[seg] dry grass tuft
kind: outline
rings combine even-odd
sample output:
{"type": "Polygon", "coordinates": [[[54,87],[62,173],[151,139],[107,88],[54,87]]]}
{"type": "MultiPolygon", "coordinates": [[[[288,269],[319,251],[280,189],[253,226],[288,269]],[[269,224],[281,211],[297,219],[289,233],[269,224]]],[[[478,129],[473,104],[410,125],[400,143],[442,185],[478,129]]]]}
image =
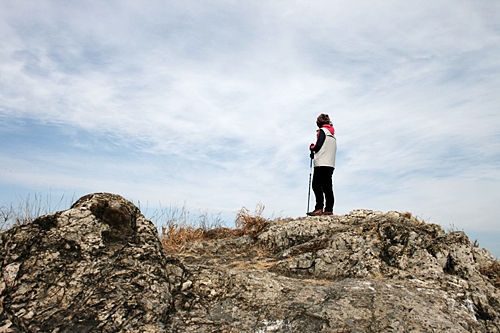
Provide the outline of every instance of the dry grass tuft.
{"type": "Polygon", "coordinates": [[[182,252],[187,244],[197,242],[218,239],[222,239],[237,236],[239,236],[238,230],[222,227],[217,227],[213,229],[204,229],[199,227],[187,226],[170,225],[168,226],[163,226],[160,238],[163,248],[169,253],[182,252]]]}
{"type": "Polygon", "coordinates": [[[202,214],[198,219],[201,223],[187,219],[184,207],[180,214],[180,218],[171,213],[167,214],[168,218],[161,228],[162,231],[160,237],[163,247],[167,252],[172,253],[183,251],[188,243],[218,239],[237,237],[248,235],[255,238],[266,229],[270,222],[270,220],[263,217],[264,205],[258,204],[253,215],[247,208],[243,207],[237,214],[235,222],[236,228],[234,229],[223,227],[219,220],[214,223],[207,223],[208,219],[207,216],[202,214]]]}
{"type": "Polygon", "coordinates": [[[3,231],[8,229],[13,226],[22,224],[22,222],[18,216],[17,215],[13,207],[2,206],[1,208],[0,206],[0,231],[3,231]]]}
{"type": "Polygon", "coordinates": [[[201,228],[195,228],[191,226],[178,226],[174,224],[162,227],[162,231],[160,239],[163,247],[167,252],[172,253],[183,251],[185,244],[203,240],[205,239],[205,230],[201,228]]]}
{"type": "Polygon", "coordinates": [[[488,277],[495,287],[500,287],[500,263],[498,260],[494,260],[491,264],[483,267],[480,267],[480,273],[488,277]]]}
{"type": "Polygon", "coordinates": [[[423,225],[427,223],[424,219],[418,216],[413,216],[413,214],[412,213],[407,211],[408,212],[400,213],[402,217],[418,222],[418,225],[423,225]]]}
{"type": "Polygon", "coordinates": [[[219,214],[215,215],[211,215],[206,211],[196,210],[194,214],[188,211],[185,205],[180,209],[172,206],[166,207],[162,207],[154,212],[150,219],[156,225],[161,225],[160,239],[163,247],[167,252],[172,253],[178,252],[183,250],[186,244],[217,237],[218,230],[224,230],[222,221],[219,214]]]}
{"type": "Polygon", "coordinates": [[[237,213],[235,224],[237,229],[241,230],[242,235],[248,235],[255,238],[267,228],[271,220],[265,218],[262,216],[265,206],[259,203],[256,208],[253,216],[248,209],[244,207],[239,211],[237,213]]]}
{"type": "Polygon", "coordinates": [[[405,218],[412,219],[413,216],[411,212],[405,212],[400,215],[405,218]]]}
{"type": "Polygon", "coordinates": [[[449,226],[449,227],[446,231],[448,232],[446,233],[462,232],[464,232],[463,228],[461,231],[458,227],[456,227],[454,223],[450,223],[449,226]]]}
{"type": "MultiPolygon", "coordinates": [[[[245,206],[237,212],[235,229],[224,227],[224,223],[221,219],[219,214],[213,215],[206,211],[197,210],[189,213],[185,205],[180,209],[174,206],[164,207],[154,211],[149,218],[160,230],[160,241],[167,252],[172,253],[182,251],[188,243],[200,241],[238,237],[245,235],[256,237],[269,225],[270,220],[263,217],[264,205],[258,204],[253,215],[245,206]]],[[[0,233],[12,227],[29,223],[38,217],[56,210],[62,206],[67,206],[67,201],[64,196],[59,199],[54,207],[52,198],[50,194],[45,198],[37,194],[33,197],[20,198],[19,206],[0,206],[0,233]]],[[[70,203],[75,201],[72,197],[70,203]]]]}
{"type": "MultiPolygon", "coordinates": [[[[32,198],[29,194],[26,198],[18,196],[19,202],[17,206],[12,205],[0,207],[0,232],[5,231],[15,226],[23,225],[31,222],[42,215],[48,214],[69,205],[64,195],[63,195],[56,202],[50,193],[44,197],[36,193],[32,198]]],[[[75,200],[72,198],[69,204],[75,200]]]]}

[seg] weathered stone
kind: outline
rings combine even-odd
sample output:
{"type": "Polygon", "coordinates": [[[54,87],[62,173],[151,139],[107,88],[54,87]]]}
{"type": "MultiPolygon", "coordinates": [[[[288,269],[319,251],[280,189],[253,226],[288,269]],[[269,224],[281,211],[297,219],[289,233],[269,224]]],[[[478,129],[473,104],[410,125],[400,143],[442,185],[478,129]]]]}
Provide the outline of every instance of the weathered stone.
{"type": "Polygon", "coordinates": [[[186,271],[192,284],[181,300],[174,297],[174,311],[168,329],[191,332],[447,332],[500,332],[500,294],[490,279],[480,273],[482,265],[491,265],[495,260],[487,250],[476,248],[462,232],[445,233],[439,225],[423,223],[407,213],[391,212],[387,213],[358,210],[342,216],[311,217],[273,221],[257,238],[254,251],[236,246],[238,241],[219,240],[202,242],[196,248],[218,249],[213,253],[190,251],[178,255],[186,264],[186,271]]]}
{"type": "Polygon", "coordinates": [[[172,302],[168,272],[183,269],[172,264],[162,249],[155,226],[143,217],[139,210],[130,202],[117,195],[101,193],[86,196],[78,200],[69,210],[40,217],[32,223],[13,228],[2,234],[0,242],[0,261],[2,270],[0,332],[157,332],[164,330],[172,302]]]}
{"type": "Polygon", "coordinates": [[[357,210],[342,216],[325,216],[271,221],[261,233],[248,236],[219,238],[188,244],[171,258],[164,253],[155,227],[131,203],[116,195],[94,194],[79,199],[70,210],[41,217],[30,224],[14,228],[1,235],[0,250],[0,332],[318,332],[500,332],[500,295],[498,291],[498,263],[487,250],[474,246],[463,232],[446,233],[439,225],[424,223],[406,213],[357,210]]]}

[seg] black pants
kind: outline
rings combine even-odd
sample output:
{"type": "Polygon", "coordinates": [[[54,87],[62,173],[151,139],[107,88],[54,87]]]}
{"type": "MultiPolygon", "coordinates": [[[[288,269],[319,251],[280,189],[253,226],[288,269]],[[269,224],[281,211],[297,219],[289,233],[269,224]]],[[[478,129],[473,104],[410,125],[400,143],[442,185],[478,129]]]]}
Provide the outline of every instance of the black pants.
{"type": "Polygon", "coordinates": [[[314,174],[312,184],[312,188],[316,198],[315,210],[321,209],[325,208],[325,211],[333,212],[334,200],[332,177],[334,169],[333,167],[321,166],[319,167],[314,167],[314,174]],[[324,204],[324,200],[326,201],[324,204]]]}

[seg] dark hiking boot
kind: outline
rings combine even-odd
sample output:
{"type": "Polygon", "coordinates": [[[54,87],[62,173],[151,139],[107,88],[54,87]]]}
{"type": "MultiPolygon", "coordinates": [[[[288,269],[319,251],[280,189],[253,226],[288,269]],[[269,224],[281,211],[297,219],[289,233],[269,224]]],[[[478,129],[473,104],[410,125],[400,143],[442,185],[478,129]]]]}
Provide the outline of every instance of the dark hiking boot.
{"type": "Polygon", "coordinates": [[[332,215],[332,212],[326,211],[325,212],[324,210],[323,215],[332,215]]]}
{"type": "Polygon", "coordinates": [[[310,216],[318,216],[323,215],[323,211],[322,209],[318,209],[311,212],[308,212],[307,215],[310,216]]]}

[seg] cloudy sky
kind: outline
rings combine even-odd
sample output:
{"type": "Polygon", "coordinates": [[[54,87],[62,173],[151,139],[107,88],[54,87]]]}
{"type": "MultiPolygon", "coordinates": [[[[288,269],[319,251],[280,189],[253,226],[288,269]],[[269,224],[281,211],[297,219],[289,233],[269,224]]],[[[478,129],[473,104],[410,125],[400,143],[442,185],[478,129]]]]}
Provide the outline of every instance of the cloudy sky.
{"type": "Polygon", "coordinates": [[[338,151],[334,182],[336,215],[358,209],[409,211],[427,221],[463,231],[500,258],[500,85],[500,2],[487,0],[413,1],[288,1],[49,1],[1,0],[0,11],[0,206],[15,203],[29,195],[79,197],[84,194],[105,191],[119,194],[150,208],[181,204],[191,210],[206,209],[221,216],[231,225],[237,209],[265,204],[267,214],[295,217],[306,215],[309,176],[309,144],[315,140],[315,118],[321,113],[329,113],[337,132],[338,151]]]}

